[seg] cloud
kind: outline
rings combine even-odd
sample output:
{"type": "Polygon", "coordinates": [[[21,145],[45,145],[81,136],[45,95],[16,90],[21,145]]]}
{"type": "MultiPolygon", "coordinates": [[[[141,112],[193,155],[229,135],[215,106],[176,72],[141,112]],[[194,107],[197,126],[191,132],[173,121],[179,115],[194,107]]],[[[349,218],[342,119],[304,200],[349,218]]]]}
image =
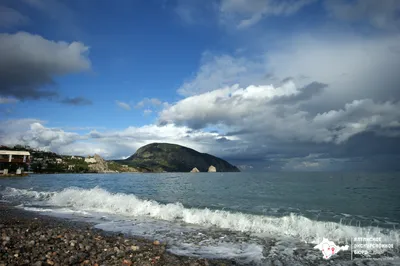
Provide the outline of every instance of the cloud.
{"type": "MultiPolygon", "coordinates": [[[[277,97],[271,101],[277,104],[284,104],[295,103],[311,99],[312,97],[321,93],[324,89],[328,87],[328,86],[329,85],[318,82],[312,82],[304,87],[299,89],[299,92],[295,94],[282,96],[281,97],[277,97]]],[[[286,79],[285,78],[284,83],[291,82],[293,81],[290,79],[286,79]]]]}
{"type": "Polygon", "coordinates": [[[142,101],[138,102],[135,106],[135,108],[143,108],[147,106],[151,106],[156,107],[161,105],[162,103],[162,101],[157,98],[144,98],[142,101]]]}
{"type": "Polygon", "coordinates": [[[32,119],[22,119],[20,120],[11,120],[1,121],[0,124],[3,131],[0,137],[0,142],[6,145],[14,145],[18,144],[31,146],[33,148],[40,148],[48,150],[56,150],[60,147],[73,143],[81,138],[77,133],[68,132],[58,129],[54,129],[43,126],[43,121],[32,119]]]}
{"type": "Polygon", "coordinates": [[[27,24],[29,22],[29,18],[21,14],[21,13],[14,9],[8,7],[2,6],[0,6],[0,28],[12,28],[18,26],[27,24]]]}
{"type": "Polygon", "coordinates": [[[200,0],[177,0],[175,5],[173,8],[174,11],[183,22],[190,25],[201,24],[205,24],[209,23],[216,14],[218,7],[217,3],[213,1],[209,1],[205,2],[200,0]]]}
{"type": "Polygon", "coordinates": [[[249,164],[269,167],[270,170],[353,169],[396,169],[394,158],[400,158],[399,151],[394,151],[392,147],[400,142],[400,78],[396,71],[400,68],[400,36],[396,34],[358,35],[352,33],[315,31],[311,33],[290,35],[290,40],[284,36],[274,40],[274,44],[256,57],[250,53],[231,55],[205,53],[197,72],[190,79],[186,80],[178,90],[185,98],[167,106],[159,113],[159,125],[175,124],[197,130],[215,129],[227,136],[236,137],[240,140],[225,146],[226,158],[238,164],[249,164]],[[325,154],[323,158],[315,159],[305,158],[311,153],[325,154]]]}
{"type": "Polygon", "coordinates": [[[12,98],[0,97],[0,104],[13,104],[18,102],[18,99],[12,98]]]}
{"type": "Polygon", "coordinates": [[[150,115],[153,111],[149,109],[146,109],[143,111],[144,115],[150,115]]]}
{"type": "Polygon", "coordinates": [[[131,110],[131,108],[129,104],[124,102],[118,101],[117,99],[116,104],[121,108],[127,110],[131,110]]]}
{"type": "Polygon", "coordinates": [[[398,169],[398,161],[400,154],[397,148],[400,144],[400,138],[388,138],[384,136],[377,136],[372,132],[361,133],[351,138],[346,142],[339,145],[331,143],[320,144],[303,142],[284,142],[265,138],[265,135],[248,135],[252,130],[239,136],[201,130],[194,130],[188,127],[170,124],[165,126],[149,125],[138,127],[129,127],[125,129],[116,131],[104,131],[93,130],[86,134],[79,134],[56,128],[45,127],[45,121],[33,119],[12,120],[0,121],[0,143],[7,145],[13,145],[17,144],[28,145],[34,148],[42,148],[62,154],[70,154],[86,156],[96,153],[108,159],[126,158],[132,154],[141,146],[155,142],[165,142],[178,144],[193,148],[201,152],[209,153],[223,158],[234,164],[245,165],[252,165],[253,170],[287,170],[291,171],[330,170],[352,170],[356,169],[383,170],[398,169]]]}
{"type": "Polygon", "coordinates": [[[92,103],[92,101],[83,97],[75,97],[73,98],[66,98],[61,101],[61,103],[67,104],[70,105],[78,106],[91,105],[92,103]]]}
{"type": "Polygon", "coordinates": [[[332,33],[333,34],[321,36],[317,34],[311,35],[299,35],[293,38],[290,43],[282,43],[280,50],[272,51],[266,54],[266,63],[273,74],[278,77],[293,77],[299,86],[304,86],[313,80],[330,85],[319,96],[311,99],[304,108],[315,113],[337,109],[352,101],[366,98],[381,102],[400,100],[400,92],[398,88],[400,78],[395,69],[400,69],[400,53],[394,51],[400,48],[400,36],[396,35],[365,37],[361,37],[353,35],[332,33]],[[307,79],[300,79],[299,76],[307,76],[307,79]]]}
{"type": "Polygon", "coordinates": [[[256,24],[270,16],[289,16],[296,13],[305,6],[317,1],[315,0],[279,0],[228,0],[214,1],[184,0],[177,0],[174,10],[181,20],[188,24],[196,24],[219,23],[220,26],[227,27],[232,27],[239,29],[247,28],[256,24]]]}
{"type": "Polygon", "coordinates": [[[189,96],[214,90],[215,89],[235,84],[246,86],[253,84],[259,84],[263,83],[266,71],[266,66],[264,62],[249,60],[244,57],[238,57],[236,58],[229,55],[214,55],[209,52],[204,52],[202,58],[200,68],[193,78],[183,83],[178,90],[178,93],[184,96],[189,96]]]}
{"type": "Polygon", "coordinates": [[[396,127],[400,126],[400,102],[389,102],[377,103],[370,99],[355,100],[346,104],[342,109],[332,110],[314,115],[311,113],[301,109],[300,100],[309,99],[308,93],[318,91],[327,85],[314,82],[302,88],[298,88],[294,82],[290,81],[279,87],[267,86],[250,86],[242,89],[237,85],[186,98],[160,113],[160,124],[172,123],[180,125],[187,125],[192,128],[198,129],[213,126],[223,126],[243,131],[247,129],[252,129],[252,133],[268,138],[277,139],[281,141],[310,141],[318,143],[325,142],[341,143],[353,136],[365,131],[375,131],[380,132],[386,128],[396,127]]]}
{"type": "Polygon", "coordinates": [[[329,0],[325,2],[325,6],[330,15],[341,20],[352,22],[361,21],[365,21],[374,27],[379,29],[390,30],[396,30],[400,29],[400,19],[399,14],[400,10],[400,6],[397,0],[384,0],[380,1],[370,0],[342,1],[344,0],[329,0]]]}
{"type": "Polygon", "coordinates": [[[315,2],[315,0],[282,1],[266,0],[222,0],[220,6],[220,19],[223,24],[228,24],[235,23],[237,28],[240,29],[247,28],[256,24],[266,17],[271,16],[290,16],[297,12],[305,6],[315,2]]]}
{"type": "Polygon", "coordinates": [[[24,32],[20,32],[13,34],[0,34],[0,52],[2,55],[0,58],[0,78],[2,85],[0,88],[0,95],[5,96],[11,96],[21,100],[47,98],[52,98],[58,95],[57,91],[52,88],[55,84],[54,79],[57,77],[89,70],[91,69],[91,64],[88,58],[85,56],[89,48],[83,44],[79,42],[66,43],[47,40],[40,36],[24,32]]]}

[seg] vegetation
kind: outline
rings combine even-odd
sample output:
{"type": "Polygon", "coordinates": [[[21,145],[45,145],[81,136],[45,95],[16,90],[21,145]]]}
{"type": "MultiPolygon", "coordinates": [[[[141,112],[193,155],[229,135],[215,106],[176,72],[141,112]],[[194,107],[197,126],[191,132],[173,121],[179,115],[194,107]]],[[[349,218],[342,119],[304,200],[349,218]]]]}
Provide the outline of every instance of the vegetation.
{"type": "Polygon", "coordinates": [[[200,153],[192,149],[179,145],[164,143],[153,143],[142,147],[132,156],[125,160],[114,161],[116,162],[134,167],[144,172],[188,172],[196,167],[202,172],[207,172],[210,165],[215,166],[218,172],[239,172],[238,168],[228,163],[227,161],[205,153],[200,153]]]}

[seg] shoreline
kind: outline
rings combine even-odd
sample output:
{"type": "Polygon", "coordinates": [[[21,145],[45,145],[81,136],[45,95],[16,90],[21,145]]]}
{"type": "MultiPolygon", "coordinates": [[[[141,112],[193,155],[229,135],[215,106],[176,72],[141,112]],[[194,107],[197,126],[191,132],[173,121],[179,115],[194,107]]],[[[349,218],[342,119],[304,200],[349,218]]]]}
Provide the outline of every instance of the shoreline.
{"type": "Polygon", "coordinates": [[[143,238],[125,235],[118,233],[113,233],[94,228],[94,224],[42,215],[35,213],[18,209],[4,203],[0,203],[0,229],[1,233],[0,256],[0,265],[33,265],[38,266],[51,265],[55,266],[68,265],[123,265],[127,266],[132,265],[166,265],[177,266],[181,265],[196,266],[217,266],[239,265],[236,261],[225,259],[210,259],[175,255],[167,251],[168,245],[157,240],[153,241],[143,238]]]}

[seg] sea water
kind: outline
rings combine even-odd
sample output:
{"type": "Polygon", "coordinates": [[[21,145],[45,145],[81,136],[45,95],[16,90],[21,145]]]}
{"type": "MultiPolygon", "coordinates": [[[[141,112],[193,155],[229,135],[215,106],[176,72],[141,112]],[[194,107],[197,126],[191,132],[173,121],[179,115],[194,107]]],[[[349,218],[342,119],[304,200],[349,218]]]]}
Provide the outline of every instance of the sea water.
{"type": "MultiPolygon", "coordinates": [[[[209,258],[225,258],[234,259],[240,263],[254,265],[266,265],[279,262],[294,265],[324,263],[321,251],[313,248],[325,238],[338,244],[352,246],[354,237],[373,237],[385,243],[393,243],[395,248],[379,249],[378,260],[362,259],[375,265],[398,264],[400,233],[400,173],[244,173],[173,173],[151,174],[132,173],[120,174],[76,174],[36,175],[18,179],[8,178],[0,180],[0,195],[2,200],[26,210],[59,217],[94,222],[98,228],[168,242],[169,251],[176,254],[209,258]]],[[[352,264],[350,251],[329,259],[337,264],[352,264]]]]}

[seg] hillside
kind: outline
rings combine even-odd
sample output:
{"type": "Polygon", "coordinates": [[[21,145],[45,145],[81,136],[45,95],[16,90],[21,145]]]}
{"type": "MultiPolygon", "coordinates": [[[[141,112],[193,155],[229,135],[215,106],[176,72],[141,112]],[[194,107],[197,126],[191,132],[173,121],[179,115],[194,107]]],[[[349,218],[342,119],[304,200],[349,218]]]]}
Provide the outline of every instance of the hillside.
{"type": "Polygon", "coordinates": [[[193,168],[197,168],[201,172],[208,172],[210,166],[214,166],[217,172],[241,172],[237,167],[230,164],[224,160],[206,153],[202,153],[186,147],[174,144],[162,143],[153,143],[144,146],[138,149],[135,154],[124,160],[120,160],[115,162],[128,165],[144,172],[190,172],[193,168]]]}

